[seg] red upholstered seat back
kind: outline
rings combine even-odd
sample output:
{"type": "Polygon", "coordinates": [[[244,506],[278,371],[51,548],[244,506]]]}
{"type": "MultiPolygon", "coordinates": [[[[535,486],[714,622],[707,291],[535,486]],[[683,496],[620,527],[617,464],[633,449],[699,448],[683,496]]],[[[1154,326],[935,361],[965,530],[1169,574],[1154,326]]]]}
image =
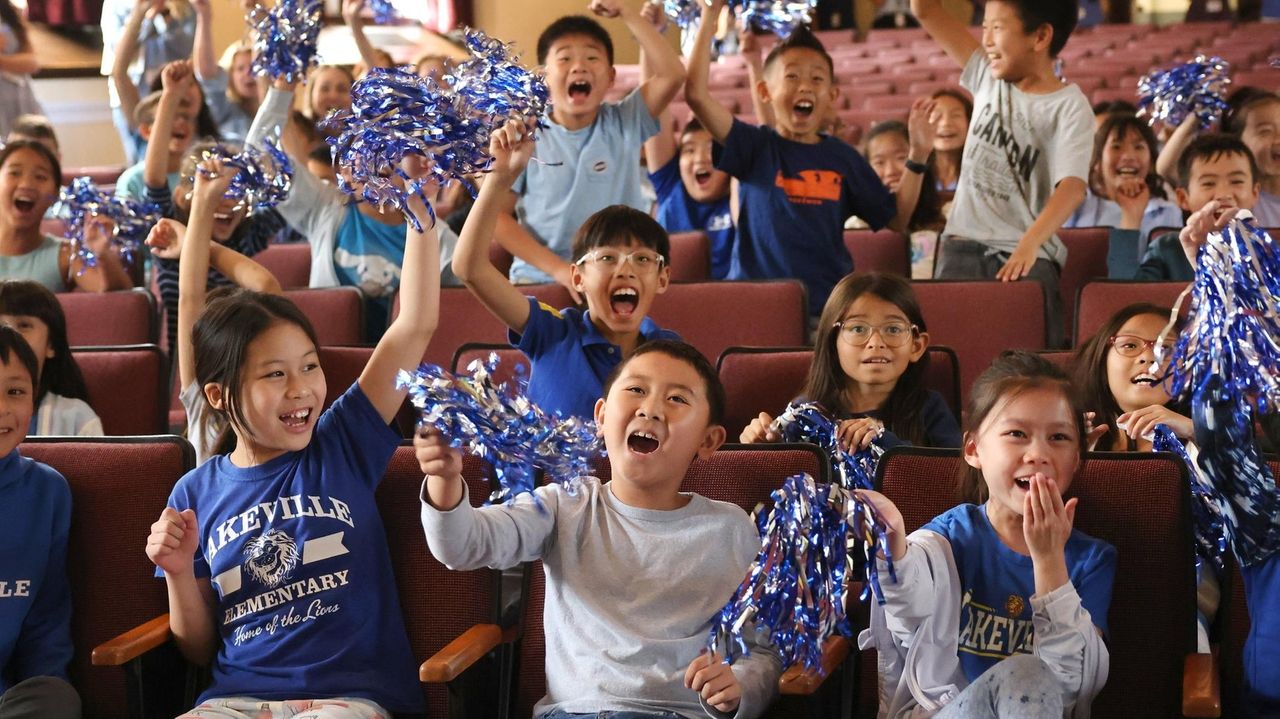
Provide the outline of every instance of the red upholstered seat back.
{"type": "Polygon", "coordinates": [[[650,315],[659,326],[676,331],[684,340],[697,348],[708,358],[714,360],[729,346],[794,346],[807,344],[807,309],[805,288],[797,280],[775,281],[721,281],[671,284],[665,293],[657,296],[650,315]]]}
{"type": "Polygon", "coordinates": [[[116,347],[79,347],[72,354],[84,377],[88,392],[90,405],[101,420],[106,435],[145,435],[160,434],[167,431],[167,418],[169,362],[157,346],[148,344],[116,347]]]}
{"type": "Polygon", "coordinates": [[[696,282],[710,280],[710,240],[704,232],[681,232],[670,234],[670,255],[669,264],[672,282],[696,282]]]}
{"type": "MultiPolygon", "coordinates": [[[[1181,282],[1145,282],[1093,281],[1080,288],[1075,325],[1075,345],[1080,346],[1102,327],[1115,312],[1133,303],[1148,302],[1161,306],[1171,307],[1188,284],[1181,282]]],[[[1181,309],[1184,316],[1189,309],[1189,298],[1181,309]]]]}
{"type": "Polygon", "coordinates": [[[285,291],[286,297],[297,305],[313,326],[320,345],[356,345],[364,342],[364,318],[363,295],[357,288],[345,286],[319,289],[294,289],[285,291]]]}
{"type": "Polygon", "coordinates": [[[251,258],[270,272],[285,290],[308,288],[310,283],[311,249],[310,243],[272,243],[251,258]]]}
{"type": "Polygon", "coordinates": [[[853,258],[855,272],[882,272],[895,274],[904,277],[910,277],[910,244],[907,237],[895,231],[886,229],[877,231],[866,229],[864,230],[844,230],[844,243],[853,258]]]}
{"type": "Polygon", "coordinates": [[[72,292],[56,294],[67,320],[67,333],[70,346],[87,346],[153,344],[157,343],[158,319],[155,298],[143,288],[102,293],[72,292]]]}
{"type": "Polygon", "coordinates": [[[1067,249],[1067,260],[1061,271],[1059,290],[1063,309],[1062,320],[1065,324],[1063,336],[1069,331],[1079,289],[1094,279],[1105,279],[1108,275],[1107,258],[1110,242],[1110,227],[1086,227],[1081,228],[1060,228],[1057,233],[1067,249]]]}
{"type": "MultiPolygon", "coordinates": [[[[439,325],[422,360],[443,367],[449,367],[457,349],[468,343],[507,344],[507,329],[468,289],[451,287],[441,289],[439,325]]],[[[566,289],[556,284],[521,286],[517,288],[524,294],[537,297],[539,301],[557,309],[574,306],[566,289]]],[[[391,311],[393,319],[398,312],[398,295],[391,311]]]]}
{"type": "Polygon", "coordinates": [[[72,636],[75,652],[70,669],[71,680],[81,694],[86,719],[112,719],[123,715],[126,704],[126,680],[123,668],[90,666],[90,653],[95,646],[168,611],[165,583],[154,576],[155,567],[143,552],[151,524],[160,516],[175,482],[194,466],[194,452],[184,439],[168,436],[73,441],[34,437],[21,444],[20,454],[52,466],[66,478],[72,493],[72,519],[69,539],[67,569],[73,600],[72,636]]]}

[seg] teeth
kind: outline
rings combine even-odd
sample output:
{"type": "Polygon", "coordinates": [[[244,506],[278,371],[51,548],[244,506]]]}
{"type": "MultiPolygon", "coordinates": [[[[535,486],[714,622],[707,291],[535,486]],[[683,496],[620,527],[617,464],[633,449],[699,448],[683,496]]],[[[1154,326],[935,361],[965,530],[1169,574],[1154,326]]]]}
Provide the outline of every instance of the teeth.
{"type": "Polygon", "coordinates": [[[304,408],[295,411],[284,415],[283,416],[287,418],[300,419],[304,419],[308,417],[310,413],[310,409],[304,408]]]}
{"type": "Polygon", "coordinates": [[[626,296],[637,297],[638,293],[635,289],[631,288],[622,288],[613,292],[613,296],[618,297],[626,296]]]}
{"type": "Polygon", "coordinates": [[[632,434],[638,437],[655,440],[659,439],[654,435],[644,431],[637,431],[632,434]]]}

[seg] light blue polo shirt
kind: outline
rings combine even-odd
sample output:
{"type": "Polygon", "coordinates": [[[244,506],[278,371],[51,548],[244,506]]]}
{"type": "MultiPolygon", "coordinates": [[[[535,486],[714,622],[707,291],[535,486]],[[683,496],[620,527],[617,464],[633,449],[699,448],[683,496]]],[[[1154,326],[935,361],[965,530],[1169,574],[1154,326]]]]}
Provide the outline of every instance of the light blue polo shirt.
{"type": "MultiPolygon", "coordinates": [[[[566,261],[570,261],[572,241],[577,231],[593,213],[612,205],[623,204],[648,214],[651,203],[643,194],[640,151],[644,141],[659,131],[659,121],[650,114],[641,94],[634,90],[619,103],[603,103],[593,124],[580,130],[570,131],[554,123],[548,114],[542,118],[548,127],[540,131],[533,158],[512,189],[518,194],[517,215],[522,225],[541,243],[555,252],[566,261]]],[[[551,277],[517,257],[509,274],[514,283],[545,283],[554,281],[551,277]]]]}
{"type": "MultiPolygon", "coordinates": [[[[590,320],[588,312],[572,308],[557,310],[529,296],[530,314],[523,335],[510,330],[509,341],[529,358],[531,364],[528,396],[548,414],[558,412],[563,416],[592,417],[596,400],[603,396],[603,382],[622,359],[621,349],[604,337],[590,320]]],[[[640,325],[641,341],[661,339],[680,340],[678,333],[660,328],[647,316],[640,325]]]]}

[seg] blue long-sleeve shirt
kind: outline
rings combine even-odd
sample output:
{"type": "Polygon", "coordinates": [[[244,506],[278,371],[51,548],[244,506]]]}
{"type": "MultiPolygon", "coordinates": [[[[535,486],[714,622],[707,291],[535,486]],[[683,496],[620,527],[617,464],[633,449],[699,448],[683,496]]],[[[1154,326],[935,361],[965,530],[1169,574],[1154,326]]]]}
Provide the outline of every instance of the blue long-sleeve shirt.
{"type": "Polygon", "coordinates": [[[66,669],[73,653],[70,631],[71,599],[66,570],[67,541],[71,517],[71,494],[66,480],[53,468],[19,455],[16,449],[0,460],[0,695],[15,683],[37,676],[67,677],[66,669]]]}

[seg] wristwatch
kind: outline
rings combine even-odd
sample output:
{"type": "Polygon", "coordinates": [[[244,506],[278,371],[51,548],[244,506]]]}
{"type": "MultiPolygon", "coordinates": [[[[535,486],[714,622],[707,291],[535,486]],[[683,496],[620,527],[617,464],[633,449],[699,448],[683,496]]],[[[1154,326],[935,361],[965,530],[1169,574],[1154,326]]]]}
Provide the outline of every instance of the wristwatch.
{"type": "Polygon", "coordinates": [[[927,165],[923,163],[917,162],[908,158],[905,163],[906,169],[917,174],[922,174],[927,170],[927,165]]]}

